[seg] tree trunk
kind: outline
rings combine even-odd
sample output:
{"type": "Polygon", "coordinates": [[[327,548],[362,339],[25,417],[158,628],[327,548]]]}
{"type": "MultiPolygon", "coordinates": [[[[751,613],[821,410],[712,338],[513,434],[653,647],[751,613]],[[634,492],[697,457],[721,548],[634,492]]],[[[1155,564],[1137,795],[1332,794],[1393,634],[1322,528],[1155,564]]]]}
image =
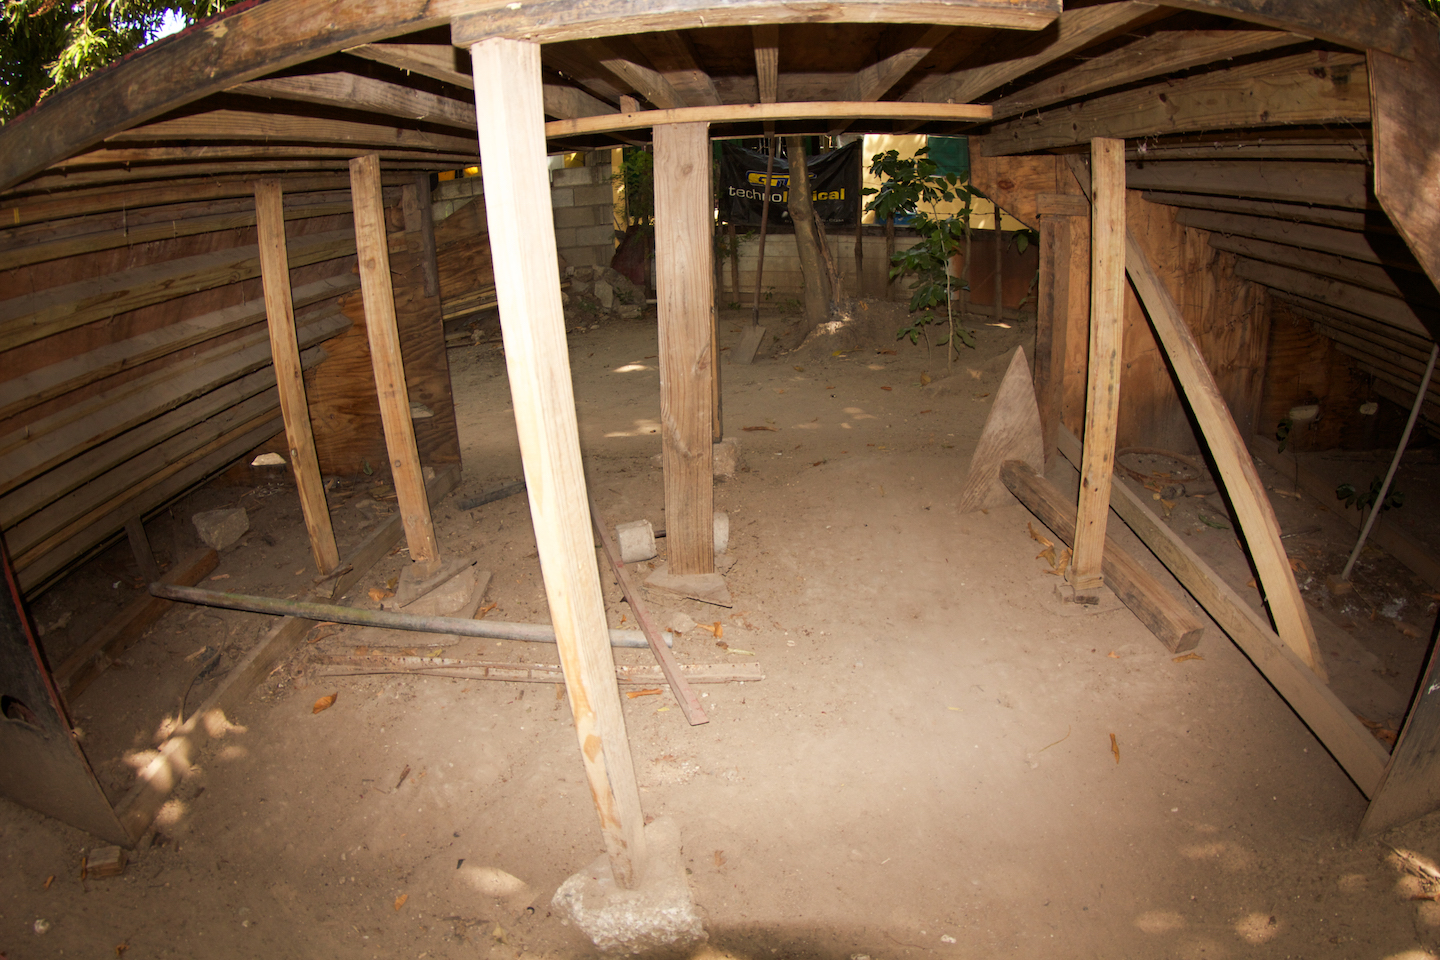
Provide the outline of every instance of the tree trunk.
{"type": "Polygon", "coordinates": [[[803,140],[800,136],[787,137],[787,151],[789,155],[789,212],[794,225],[798,256],[804,280],[804,310],[807,324],[814,326],[826,322],[829,318],[832,293],[829,275],[823,260],[820,238],[816,227],[803,140]]]}

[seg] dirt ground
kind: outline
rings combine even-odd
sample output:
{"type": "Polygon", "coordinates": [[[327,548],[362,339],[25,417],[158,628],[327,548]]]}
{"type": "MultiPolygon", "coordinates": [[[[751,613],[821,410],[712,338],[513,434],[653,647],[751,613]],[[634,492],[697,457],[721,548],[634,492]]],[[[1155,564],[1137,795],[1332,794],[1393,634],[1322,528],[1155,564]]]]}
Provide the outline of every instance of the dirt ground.
{"type": "MultiPolygon", "coordinates": [[[[656,613],[723,623],[723,643],[699,628],[675,640],[682,663],[759,662],[764,681],[699,687],[710,723],[690,728],[669,693],[622,700],[646,812],[678,822],[694,896],[707,918],[707,958],[1268,957],[1415,959],[1440,956],[1440,907],[1407,865],[1440,861],[1440,816],[1358,843],[1365,798],[1233,644],[1211,623],[1195,657],[1177,662],[1126,609],[1092,613],[1061,601],[1021,505],[960,516],[956,496],[1008,355],[1034,328],[981,326],[979,348],[948,371],[940,352],[881,339],[837,356],[825,344],[723,370],[725,432],[741,439],[745,468],[716,487],[716,507],[729,513],[732,610],[653,595],[656,613]]],[[[45,817],[0,800],[0,956],[276,958],[569,958],[596,951],[549,907],[556,886],[603,851],[566,704],[555,685],[396,676],[321,677],[315,651],[345,651],[357,635],[347,628],[318,640],[267,680],[208,747],[121,878],[80,879],[81,856],[94,840],[45,817]],[[483,881],[499,870],[525,884],[497,900],[483,881]],[[312,703],[334,692],[334,706],[314,714],[312,703]]],[[[1338,603],[1321,586],[1354,541],[1349,528],[1305,498],[1275,497],[1342,696],[1380,729],[1400,722],[1435,614],[1426,587],[1378,554],[1365,555],[1354,596],[1338,603]]],[[[547,618],[527,504],[521,495],[462,512],[459,502],[522,473],[503,360],[493,341],[450,351],[465,467],[461,488],[434,511],[442,547],[492,572],[489,618],[541,622],[547,618]]],[[[233,661],[269,628],[261,616],[178,606],[73,705],[89,757],[114,798],[174,722],[182,697],[193,709],[218,679],[195,677],[194,652],[211,644],[233,661]]],[[[654,319],[606,323],[570,336],[577,403],[594,496],[612,521],[663,518],[654,319]]],[[[203,586],[284,597],[307,591],[312,573],[297,501],[283,472],[201,491],[153,525],[152,541],[168,563],[194,546],[191,511],[243,504],[253,527],[203,586]]],[[[119,547],[33,607],[54,663],[139,589],[133,563],[119,547]]],[[[1184,495],[1170,520],[1249,597],[1248,572],[1218,497],[1184,495]]],[[[342,552],[394,508],[382,483],[355,477],[330,490],[342,552]]],[[[445,656],[556,663],[554,648],[506,641],[447,642],[445,656]]],[[[360,607],[408,561],[389,556],[347,598],[360,607]]],[[[635,622],[609,576],[603,576],[612,626],[635,622]]],[[[1177,470],[1157,458],[1126,458],[1142,476],[1177,470]]],[[[743,313],[722,313],[721,346],[737,340],[743,313]]],[[[648,651],[621,650],[617,661],[647,663],[648,651]]],[[[1062,463],[1050,475],[1061,486],[1075,481],[1062,463]]]]}

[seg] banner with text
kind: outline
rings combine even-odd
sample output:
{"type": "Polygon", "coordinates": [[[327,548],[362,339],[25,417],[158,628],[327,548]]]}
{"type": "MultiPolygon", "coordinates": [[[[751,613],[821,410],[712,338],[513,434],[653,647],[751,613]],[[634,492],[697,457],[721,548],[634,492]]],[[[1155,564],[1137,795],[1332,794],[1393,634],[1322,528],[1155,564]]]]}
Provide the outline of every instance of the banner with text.
{"type": "MultiPolygon", "coordinates": [[[[861,142],[857,140],[837,150],[809,157],[807,165],[814,207],[821,220],[827,224],[854,225],[860,209],[859,191],[861,142]]],[[[721,221],[740,225],[758,226],[761,221],[767,166],[767,155],[723,140],[718,188],[718,210],[721,221]]],[[[770,180],[771,200],[768,219],[772,225],[790,224],[788,160],[776,156],[770,180]]]]}

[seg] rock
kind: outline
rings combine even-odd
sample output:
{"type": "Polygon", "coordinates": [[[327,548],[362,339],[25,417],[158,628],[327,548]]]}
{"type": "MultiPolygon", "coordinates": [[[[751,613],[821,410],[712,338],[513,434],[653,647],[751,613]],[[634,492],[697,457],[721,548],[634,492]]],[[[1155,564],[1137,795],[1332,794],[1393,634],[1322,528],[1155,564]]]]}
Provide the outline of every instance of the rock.
{"type": "Polygon", "coordinates": [[[680,635],[687,633],[695,628],[696,623],[691,617],[684,613],[678,611],[670,615],[667,621],[667,628],[673,633],[680,635]]]}
{"type": "Polygon", "coordinates": [[[713,452],[712,473],[714,478],[724,480],[732,478],[741,464],[739,440],[734,437],[727,437],[713,445],[713,452]]]}
{"type": "Polygon", "coordinates": [[[576,281],[588,282],[593,280],[595,276],[595,267],[586,265],[588,266],[576,266],[571,269],[571,274],[576,281]]]}
{"type": "Polygon", "coordinates": [[[645,828],[648,857],[645,871],[636,889],[623,889],[614,881],[608,856],[599,857],[590,867],[568,878],[555,893],[551,906],[571,921],[603,952],[633,955],[660,949],[676,951],[708,939],[686,881],[678,829],[670,819],[661,817],[645,828]]]}
{"type": "Polygon", "coordinates": [[[220,551],[234,544],[249,530],[248,515],[244,508],[229,508],[202,512],[194,515],[192,519],[201,540],[208,546],[215,550],[220,551]]]}
{"type": "Polygon", "coordinates": [[[728,548],[728,540],[730,529],[728,514],[720,511],[715,511],[713,521],[713,537],[714,553],[717,555],[725,553],[728,548]]]}
{"type": "Polygon", "coordinates": [[[637,303],[635,304],[624,304],[620,307],[618,312],[621,319],[632,320],[637,320],[641,318],[643,314],[643,307],[637,303]]]}
{"type": "Polygon", "coordinates": [[[610,310],[615,306],[615,291],[613,286],[608,282],[604,280],[597,280],[594,285],[594,294],[603,309],[610,310]]]}
{"type": "Polygon", "coordinates": [[[657,555],[653,528],[649,520],[641,519],[616,525],[616,538],[622,562],[633,563],[648,560],[657,555]]]}
{"type": "MultiPolygon", "coordinates": [[[[428,592],[400,608],[406,613],[422,616],[439,616],[471,619],[481,603],[492,578],[490,571],[481,569],[476,566],[469,566],[428,592]]],[[[387,601],[383,606],[387,609],[393,609],[397,606],[387,601]]]]}
{"type": "Polygon", "coordinates": [[[463,862],[458,872],[460,881],[468,890],[477,894],[492,908],[507,914],[512,918],[518,916],[534,903],[536,894],[531,886],[520,879],[499,868],[486,866],[472,866],[463,862]]]}

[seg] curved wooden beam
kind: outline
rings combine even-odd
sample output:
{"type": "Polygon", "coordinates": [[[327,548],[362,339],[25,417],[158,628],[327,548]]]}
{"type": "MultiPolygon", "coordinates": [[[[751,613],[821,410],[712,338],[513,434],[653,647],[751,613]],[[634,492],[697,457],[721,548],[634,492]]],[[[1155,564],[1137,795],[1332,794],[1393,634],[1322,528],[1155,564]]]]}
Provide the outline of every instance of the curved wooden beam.
{"type": "Polygon", "coordinates": [[[664,110],[637,111],[549,122],[545,127],[548,139],[694,122],[725,123],[847,118],[895,119],[926,121],[982,121],[990,118],[991,110],[988,105],[849,101],[807,101],[676,108],[664,110]]]}

